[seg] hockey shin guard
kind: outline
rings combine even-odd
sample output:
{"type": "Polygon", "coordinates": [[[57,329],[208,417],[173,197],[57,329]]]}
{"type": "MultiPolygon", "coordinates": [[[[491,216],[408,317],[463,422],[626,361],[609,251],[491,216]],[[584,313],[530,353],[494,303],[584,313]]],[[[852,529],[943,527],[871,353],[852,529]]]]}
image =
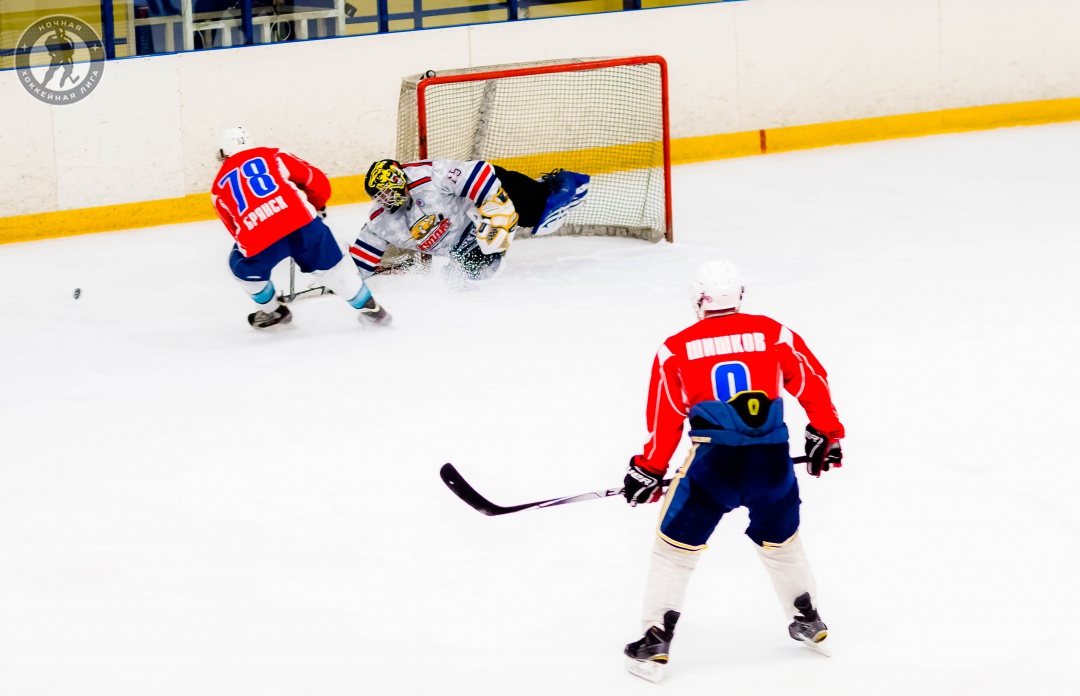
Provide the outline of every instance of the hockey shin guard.
{"type": "Polygon", "coordinates": [[[809,593],[814,606],[816,606],[816,584],[800,539],[797,534],[781,544],[767,544],[757,547],[762,561],[768,571],[779,600],[790,621],[797,613],[794,605],[795,599],[805,593],[809,593]]]}
{"type": "Polygon", "coordinates": [[[697,563],[700,551],[691,552],[678,549],[656,537],[653,547],[643,613],[643,632],[654,626],[662,629],[664,625],[664,616],[667,611],[674,610],[681,613],[689,578],[697,563]]]}

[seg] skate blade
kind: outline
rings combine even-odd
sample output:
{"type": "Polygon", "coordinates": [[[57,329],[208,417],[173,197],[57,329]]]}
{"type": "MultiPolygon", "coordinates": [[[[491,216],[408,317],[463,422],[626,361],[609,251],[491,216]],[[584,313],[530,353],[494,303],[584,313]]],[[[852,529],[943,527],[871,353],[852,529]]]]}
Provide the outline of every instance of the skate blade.
{"type": "Polygon", "coordinates": [[[626,666],[628,671],[635,676],[639,677],[653,683],[658,683],[663,679],[665,663],[648,660],[639,660],[628,657],[626,666]]]}
{"type": "Polygon", "coordinates": [[[393,321],[393,317],[387,313],[381,317],[376,319],[371,315],[361,313],[358,316],[358,320],[362,327],[386,327],[391,325],[393,321]]]}
{"type": "Polygon", "coordinates": [[[292,331],[297,328],[292,322],[291,316],[289,319],[267,327],[259,327],[249,323],[250,327],[261,333],[275,333],[292,331]]]}
{"type": "Polygon", "coordinates": [[[801,638],[799,640],[800,643],[811,650],[827,657],[832,657],[832,652],[830,648],[824,644],[824,641],[827,636],[827,633],[819,637],[817,642],[801,638]]]}

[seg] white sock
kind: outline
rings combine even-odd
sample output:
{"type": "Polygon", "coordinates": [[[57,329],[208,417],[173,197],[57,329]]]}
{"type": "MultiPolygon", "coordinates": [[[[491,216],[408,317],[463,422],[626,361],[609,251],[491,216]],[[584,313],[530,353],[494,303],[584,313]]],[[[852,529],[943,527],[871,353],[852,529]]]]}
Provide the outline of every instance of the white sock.
{"type": "Polygon", "coordinates": [[[781,544],[757,547],[759,555],[769,574],[782,607],[790,620],[798,613],[794,606],[794,599],[808,592],[815,608],[817,607],[816,596],[816,584],[798,533],[781,544]]]}
{"type": "Polygon", "coordinates": [[[697,563],[700,552],[689,552],[678,549],[656,537],[652,552],[643,613],[643,632],[654,626],[662,628],[664,624],[664,615],[668,610],[682,611],[686,588],[689,578],[697,563]]]}
{"type": "Polygon", "coordinates": [[[325,285],[337,295],[343,298],[347,303],[360,294],[365,285],[355,264],[349,256],[345,255],[336,265],[329,269],[313,272],[312,275],[322,277],[325,285]]]}
{"type": "Polygon", "coordinates": [[[238,279],[238,281],[243,288],[259,306],[259,310],[270,314],[282,305],[276,300],[274,284],[270,281],[259,280],[257,281],[238,279]],[[266,295],[269,299],[264,302],[260,302],[261,297],[266,295]]]}

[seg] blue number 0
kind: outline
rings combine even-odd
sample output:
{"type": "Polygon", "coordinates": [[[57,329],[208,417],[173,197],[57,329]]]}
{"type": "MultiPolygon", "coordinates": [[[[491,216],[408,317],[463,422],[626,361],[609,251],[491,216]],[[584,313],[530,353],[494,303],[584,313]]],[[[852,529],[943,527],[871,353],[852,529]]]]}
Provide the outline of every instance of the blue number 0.
{"type": "Polygon", "coordinates": [[[750,374],[746,365],[741,362],[735,361],[716,364],[712,371],[712,379],[715,397],[718,400],[727,402],[739,392],[750,390],[750,374]]]}
{"type": "Polygon", "coordinates": [[[232,169],[219,180],[218,186],[223,187],[228,185],[237,205],[238,214],[243,214],[249,206],[244,194],[240,180],[241,172],[252,192],[259,198],[265,198],[277,192],[279,188],[277,181],[270,175],[266,161],[261,157],[257,157],[243,163],[239,169],[232,169]]]}

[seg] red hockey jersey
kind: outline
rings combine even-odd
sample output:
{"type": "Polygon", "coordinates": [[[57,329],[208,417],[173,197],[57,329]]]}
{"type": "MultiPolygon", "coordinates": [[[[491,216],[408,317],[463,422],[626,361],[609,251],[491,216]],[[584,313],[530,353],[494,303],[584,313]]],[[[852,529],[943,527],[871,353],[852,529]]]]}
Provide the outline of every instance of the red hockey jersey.
{"type": "Polygon", "coordinates": [[[683,423],[690,408],[699,402],[711,400],[727,401],[742,390],[764,391],[770,399],[778,398],[781,386],[798,399],[814,427],[832,439],[843,438],[844,430],[831,399],[825,370],[798,335],[774,320],[765,316],[737,313],[704,319],[664,341],[653,363],[647,410],[649,440],[636,463],[653,472],[664,473],[681,437],[683,423]]]}
{"type": "Polygon", "coordinates": [[[215,209],[235,240],[241,253],[247,257],[257,254],[272,244],[311,222],[331,196],[331,188],[326,175],[317,168],[292,154],[275,148],[258,147],[240,152],[226,159],[216,177],[211,193],[215,209]]]}

